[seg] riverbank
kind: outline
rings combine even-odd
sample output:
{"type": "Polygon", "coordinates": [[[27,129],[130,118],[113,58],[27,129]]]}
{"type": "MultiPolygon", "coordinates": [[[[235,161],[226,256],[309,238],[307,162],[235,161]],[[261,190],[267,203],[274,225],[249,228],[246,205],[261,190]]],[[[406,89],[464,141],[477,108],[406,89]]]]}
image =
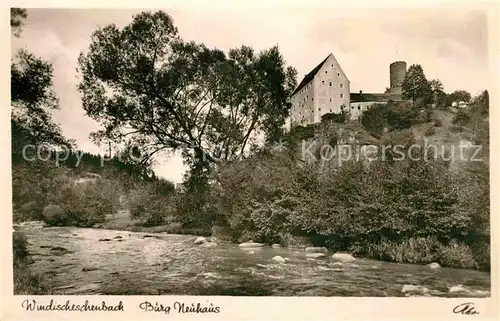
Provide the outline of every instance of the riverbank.
{"type": "Polygon", "coordinates": [[[25,295],[29,294],[34,295],[41,295],[48,294],[47,289],[42,284],[42,278],[38,275],[33,274],[29,266],[34,263],[27,249],[28,244],[24,235],[18,231],[13,234],[13,266],[14,288],[14,294],[25,295]]]}

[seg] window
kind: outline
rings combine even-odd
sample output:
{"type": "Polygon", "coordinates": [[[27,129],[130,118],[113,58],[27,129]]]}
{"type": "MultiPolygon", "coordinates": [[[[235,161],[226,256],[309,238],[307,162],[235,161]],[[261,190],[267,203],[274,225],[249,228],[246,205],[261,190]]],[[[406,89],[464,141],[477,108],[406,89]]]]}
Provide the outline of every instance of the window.
{"type": "Polygon", "coordinates": [[[340,76],[340,73],[338,73],[338,76],[340,76]]]}
{"type": "Polygon", "coordinates": [[[325,74],[327,74],[327,70],[325,70],[325,74]]]}
{"type": "Polygon", "coordinates": [[[330,98],[330,102],[332,102],[332,98],[330,98]]]}
{"type": "Polygon", "coordinates": [[[343,84],[340,84],[340,88],[343,88],[343,84]]]}
{"type": "Polygon", "coordinates": [[[321,108],[318,108],[318,111],[321,111],[321,108]]]}
{"type": "Polygon", "coordinates": [[[358,106],[358,110],[362,109],[361,108],[361,106],[358,106]]]}
{"type": "Polygon", "coordinates": [[[343,98],[343,94],[341,92],[340,97],[341,98],[343,98]]]}
{"type": "Polygon", "coordinates": [[[351,109],[354,109],[354,106],[351,106],[351,109]]]}
{"type": "Polygon", "coordinates": [[[312,101],[314,101],[314,98],[312,98],[312,101]]]}
{"type": "Polygon", "coordinates": [[[332,109],[330,109],[330,112],[332,112],[332,109]]]}
{"type": "Polygon", "coordinates": [[[325,81],[322,81],[322,85],[326,84],[325,83],[325,81]]]}
{"type": "Polygon", "coordinates": [[[329,86],[331,87],[332,86],[332,82],[329,82],[329,86]]]}

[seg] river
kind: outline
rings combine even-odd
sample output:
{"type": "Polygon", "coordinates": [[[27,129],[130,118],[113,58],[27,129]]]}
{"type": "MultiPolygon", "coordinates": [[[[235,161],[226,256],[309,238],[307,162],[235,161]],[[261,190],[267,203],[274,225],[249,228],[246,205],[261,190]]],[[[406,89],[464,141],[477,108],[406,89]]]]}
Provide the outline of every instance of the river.
{"type": "Polygon", "coordinates": [[[194,244],[194,236],[185,235],[151,234],[100,229],[63,227],[59,228],[28,229],[23,231],[29,241],[28,249],[34,261],[30,266],[33,272],[43,275],[43,281],[53,294],[69,295],[191,295],[296,296],[401,296],[409,295],[402,292],[403,286],[416,286],[412,295],[455,297],[490,297],[490,273],[471,270],[443,268],[433,269],[419,265],[391,263],[358,258],[355,262],[341,264],[333,262],[330,253],[324,258],[315,259],[307,258],[305,250],[267,247],[249,250],[240,248],[233,244],[221,244],[212,248],[204,248],[194,244]],[[276,263],[272,259],[276,255],[287,259],[286,263],[276,263]],[[459,290],[450,292],[451,287],[459,290]]]}

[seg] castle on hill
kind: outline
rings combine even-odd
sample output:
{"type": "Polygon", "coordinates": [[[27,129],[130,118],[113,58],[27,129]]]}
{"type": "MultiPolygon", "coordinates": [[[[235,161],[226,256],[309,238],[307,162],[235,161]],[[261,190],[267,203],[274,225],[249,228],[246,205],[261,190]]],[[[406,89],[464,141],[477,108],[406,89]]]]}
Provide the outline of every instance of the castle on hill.
{"type": "Polygon", "coordinates": [[[330,54],[304,77],[292,94],[290,98],[292,104],[290,122],[292,127],[300,125],[305,126],[312,124],[321,122],[321,117],[326,114],[339,114],[343,112],[347,113],[349,119],[354,120],[359,119],[362,113],[374,104],[386,103],[391,100],[396,101],[402,100],[402,92],[401,87],[406,74],[407,66],[405,61],[397,61],[390,64],[390,89],[385,93],[350,93],[350,81],[341,66],[332,54],[330,54]]]}

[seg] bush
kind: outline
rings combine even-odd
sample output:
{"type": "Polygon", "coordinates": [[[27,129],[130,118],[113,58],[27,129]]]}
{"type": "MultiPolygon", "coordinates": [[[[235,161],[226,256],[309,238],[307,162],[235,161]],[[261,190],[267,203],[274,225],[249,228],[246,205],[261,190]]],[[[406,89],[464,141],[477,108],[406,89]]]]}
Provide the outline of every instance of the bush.
{"type": "Polygon", "coordinates": [[[439,257],[436,261],[443,266],[453,267],[460,268],[477,268],[478,266],[474,258],[473,252],[470,247],[464,244],[455,242],[454,240],[447,245],[440,246],[439,257]]]}
{"type": "Polygon", "coordinates": [[[43,206],[42,206],[36,201],[30,201],[30,202],[22,204],[18,210],[16,211],[19,215],[14,215],[14,220],[15,222],[26,221],[35,220],[39,220],[43,218],[42,213],[43,206]]]}
{"type": "Polygon", "coordinates": [[[43,214],[44,220],[47,224],[51,226],[55,226],[67,224],[68,216],[66,212],[58,205],[47,205],[43,210],[43,214]]]}
{"type": "Polygon", "coordinates": [[[141,225],[150,227],[164,224],[174,216],[175,206],[175,201],[174,197],[168,197],[163,195],[163,193],[158,194],[153,187],[148,186],[138,185],[135,189],[131,191],[128,197],[128,204],[130,211],[131,219],[139,221],[141,225]]]}
{"type": "Polygon", "coordinates": [[[370,134],[375,137],[379,138],[384,131],[384,129],[387,125],[389,112],[387,106],[384,104],[376,104],[364,112],[363,113],[361,119],[361,123],[370,134]]]}
{"type": "Polygon", "coordinates": [[[424,133],[425,136],[430,136],[435,134],[436,132],[434,128],[435,127],[427,127],[427,128],[424,133]]]}

